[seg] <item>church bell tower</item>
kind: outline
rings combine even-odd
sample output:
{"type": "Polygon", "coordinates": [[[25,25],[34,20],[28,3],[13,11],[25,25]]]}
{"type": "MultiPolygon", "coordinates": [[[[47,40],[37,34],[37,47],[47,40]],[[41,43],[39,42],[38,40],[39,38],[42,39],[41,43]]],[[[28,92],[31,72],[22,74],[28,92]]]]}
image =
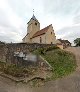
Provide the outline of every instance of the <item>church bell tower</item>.
{"type": "Polygon", "coordinates": [[[27,30],[27,34],[29,34],[29,38],[31,39],[34,34],[38,31],[40,31],[40,23],[39,22],[34,15],[34,13],[32,17],[30,20],[27,24],[28,24],[27,30]]]}

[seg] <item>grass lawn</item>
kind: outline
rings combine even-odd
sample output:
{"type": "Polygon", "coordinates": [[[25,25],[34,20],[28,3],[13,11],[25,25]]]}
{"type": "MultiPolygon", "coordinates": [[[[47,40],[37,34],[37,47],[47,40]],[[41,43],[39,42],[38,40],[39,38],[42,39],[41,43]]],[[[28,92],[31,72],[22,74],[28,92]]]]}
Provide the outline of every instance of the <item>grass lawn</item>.
{"type": "Polygon", "coordinates": [[[52,72],[53,72],[51,79],[52,77],[52,79],[59,78],[60,78],[69,74],[75,70],[76,68],[76,63],[75,56],[71,53],[67,52],[63,50],[57,49],[54,50],[46,52],[44,55],[41,55],[50,63],[53,68],[52,72]]]}

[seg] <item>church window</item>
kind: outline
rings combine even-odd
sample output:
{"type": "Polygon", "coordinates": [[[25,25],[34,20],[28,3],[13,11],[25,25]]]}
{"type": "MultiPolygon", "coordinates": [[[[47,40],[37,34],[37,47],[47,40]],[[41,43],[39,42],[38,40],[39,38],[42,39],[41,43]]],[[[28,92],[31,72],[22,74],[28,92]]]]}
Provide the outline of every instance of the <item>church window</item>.
{"type": "Polygon", "coordinates": [[[40,36],[40,43],[42,43],[42,38],[40,36]]]}
{"type": "Polygon", "coordinates": [[[52,32],[51,33],[52,35],[52,32]]]}
{"type": "Polygon", "coordinates": [[[37,23],[34,24],[37,25],[37,23]]]}

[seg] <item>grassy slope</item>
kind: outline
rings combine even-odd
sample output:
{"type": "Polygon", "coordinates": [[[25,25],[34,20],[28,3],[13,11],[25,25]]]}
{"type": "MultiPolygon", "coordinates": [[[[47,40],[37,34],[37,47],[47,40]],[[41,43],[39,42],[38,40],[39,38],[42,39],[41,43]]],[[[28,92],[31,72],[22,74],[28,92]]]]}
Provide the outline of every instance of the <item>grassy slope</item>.
{"type": "MultiPolygon", "coordinates": [[[[52,78],[55,79],[56,78],[60,78],[64,76],[69,74],[74,71],[76,67],[75,56],[71,53],[58,49],[56,49],[51,47],[47,49],[48,50],[42,49],[37,50],[36,49],[35,54],[40,54],[50,63],[53,68],[53,74],[52,78]]],[[[17,77],[20,76],[24,76],[25,73],[28,72],[26,73],[31,73],[32,70],[20,67],[18,67],[12,64],[13,65],[6,66],[6,64],[5,63],[1,63],[0,61],[0,71],[2,71],[6,73],[17,77]]]]}
{"type": "Polygon", "coordinates": [[[42,55],[51,65],[53,68],[53,74],[52,78],[54,79],[55,78],[60,78],[71,73],[71,72],[75,70],[76,67],[75,56],[71,53],[58,49],[55,50],[46,52],[46,54],[42,55]]]}

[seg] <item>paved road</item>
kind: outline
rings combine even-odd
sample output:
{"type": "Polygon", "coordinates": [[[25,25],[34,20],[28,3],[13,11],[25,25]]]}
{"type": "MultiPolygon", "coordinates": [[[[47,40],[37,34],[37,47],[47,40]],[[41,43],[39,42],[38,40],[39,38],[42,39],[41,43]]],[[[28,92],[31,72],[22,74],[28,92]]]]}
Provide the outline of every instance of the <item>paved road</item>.
{"type": "Polygon", "coordinates": [[[45,85],[41,87],[32,88],[27,85],[20,83],[16,83],[8,79],[1,77],[0,78],[0,92],[80,92],[80,48],[79,48],[71,47],[73,48],[68,48],[65,50],[73,52],[75,54],[78,66],[78,67],[75,72],[68,76],[64,78],[53,81],[48,81],[50,82],[45,83],[45,85]]]}

